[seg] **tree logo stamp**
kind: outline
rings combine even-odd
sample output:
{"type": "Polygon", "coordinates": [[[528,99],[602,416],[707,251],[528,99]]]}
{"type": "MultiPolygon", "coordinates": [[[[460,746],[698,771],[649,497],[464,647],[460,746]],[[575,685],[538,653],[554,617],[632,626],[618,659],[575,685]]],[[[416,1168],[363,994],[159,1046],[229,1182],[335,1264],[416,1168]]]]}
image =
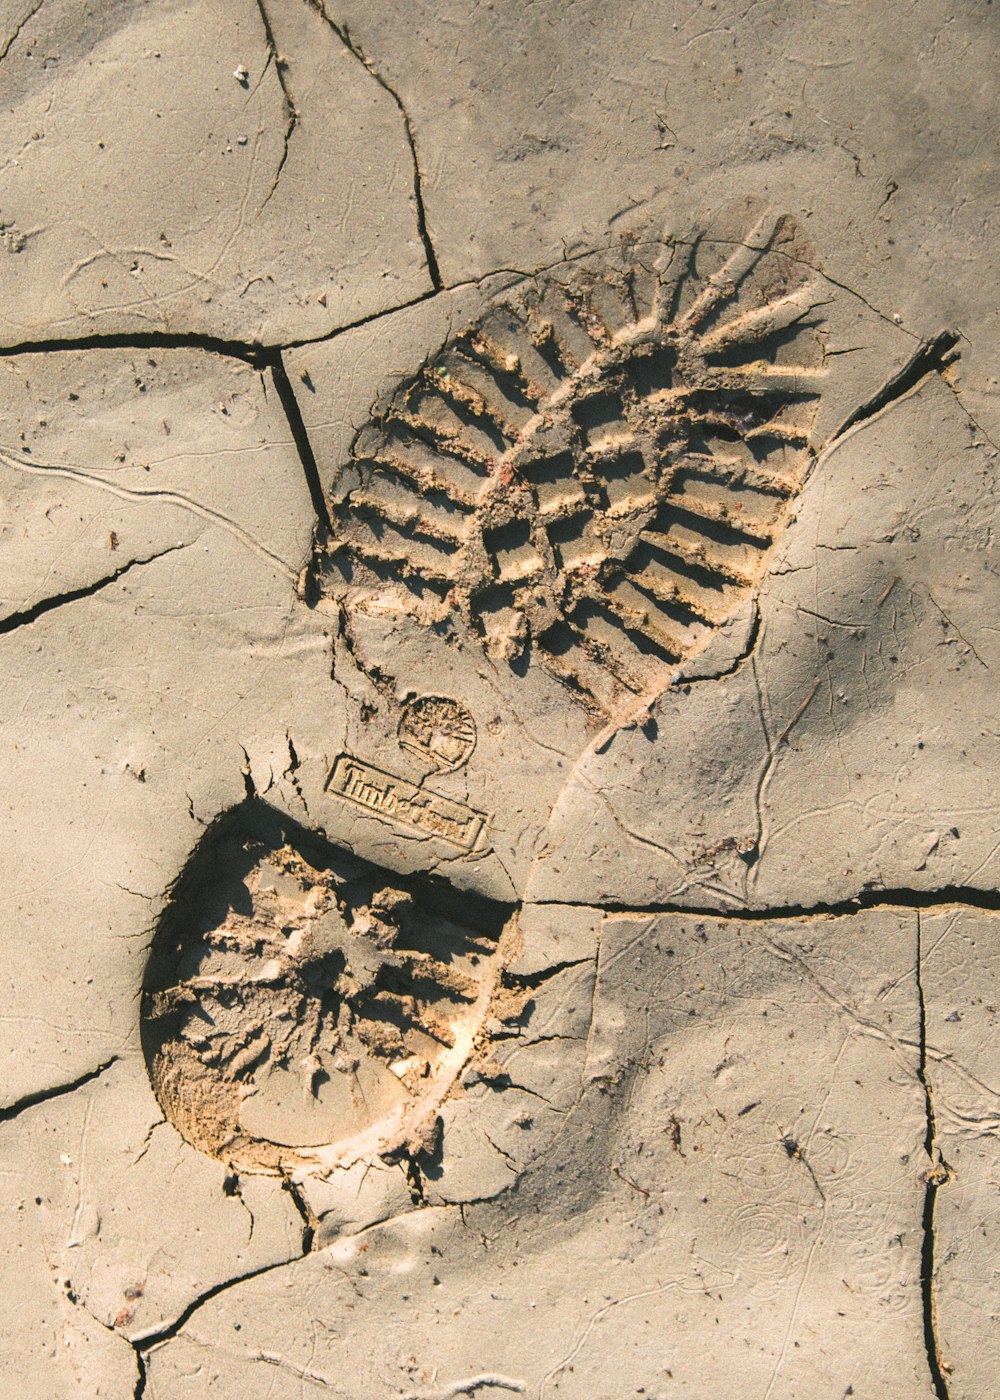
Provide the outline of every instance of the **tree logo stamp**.
{"type": "Polygon", "coordinates": [[[440,771],[455,771],[467,763],[476,746],[477,732],[473,718],[467,709],[452,698],[436,695],[416,697],[405,706],[398,728],[398,739],[401,747],[433,763],[440,771]]]}

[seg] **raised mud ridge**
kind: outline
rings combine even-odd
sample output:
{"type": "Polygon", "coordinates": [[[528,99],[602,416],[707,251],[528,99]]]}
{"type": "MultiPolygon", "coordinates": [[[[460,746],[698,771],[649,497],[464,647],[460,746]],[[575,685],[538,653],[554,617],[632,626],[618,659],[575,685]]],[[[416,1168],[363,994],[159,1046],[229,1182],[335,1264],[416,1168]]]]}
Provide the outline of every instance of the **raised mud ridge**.
{"type": "Polygon", "coordinates": [[[191,1144],[243,1170],[319,1170],[376,1153],[412,1152],[431,1145],[439,1107],[476,1045],[498,983],[508,939],[508,909],[432,880],[403,879],[330,845],[253,801],[220,819],[206,835],[176,887],[153,942],[142,1003],[142,1039],[150,1077],[163,1112],[191,1144]]]}
{"type": "Polygon", "coordinates": [[[788,218],[764,217],[738,243],[625,240],[618,252],[565,265],[546,277],[520,282],[401,386],[354,441],[344,492],[332,505],[333,539],[318,562],[318,587],[350,609],[390,610],[463,627],[515,669],[537,659],[591,706],[612,717],[635,698],[663,690],[682,661],[701,648],[756,587],[813,459],[809,440],[824,374],[815,284],[798,231],[788,218]]]}

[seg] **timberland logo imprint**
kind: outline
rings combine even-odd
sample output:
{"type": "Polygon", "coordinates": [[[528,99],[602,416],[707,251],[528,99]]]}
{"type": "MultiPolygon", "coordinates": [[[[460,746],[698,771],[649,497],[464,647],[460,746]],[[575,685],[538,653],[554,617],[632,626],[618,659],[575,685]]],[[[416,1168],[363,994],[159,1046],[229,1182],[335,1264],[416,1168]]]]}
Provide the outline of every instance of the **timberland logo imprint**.
{"type": "Polygon", "coordinates": [[[383,771],[342,752],[335,761],[326,785],[333,794],[377,817],[436,836],[469,851],[475,848],[488,821],[484,814],[383,771]]]}

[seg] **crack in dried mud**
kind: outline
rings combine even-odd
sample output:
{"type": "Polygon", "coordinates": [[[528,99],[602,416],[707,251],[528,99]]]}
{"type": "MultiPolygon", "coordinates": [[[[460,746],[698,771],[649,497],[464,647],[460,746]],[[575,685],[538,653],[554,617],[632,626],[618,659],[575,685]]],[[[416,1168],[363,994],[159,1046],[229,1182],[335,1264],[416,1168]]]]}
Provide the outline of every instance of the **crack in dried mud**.
{"type": "Polygon", "coordinates": [[[299,457],[320,531],[327,536],[332,532],[332,525],[316,459],[295,393],[289,380],[280,352],[266,356],[273,382],[299,457]]]}
{"type": "Polygon", "coordinates": [[[472,1397],[485,1388],[519,1394],[525,1393],[526,1388],[522,1382],[494,1373],[483,1373],[478,1375],[450,1383],[443,1388],[436,1388],[432,1391],[411,1391],[401,1395],[398,1400],[458,1400],[461,1396],[472,1397]]]}
{"type": "Polygon", "coordinates": [[[672,915],[758,923],[829,916],[851,916],[873,909],[893,908],[927,910],[943,907],[963,906],[990,912],[1000,912],[1000,891],[962,886],[946,886],[926,891],[901,888],[862,891],[837,901],[822,901],[809,905],[715,907],[711,905],[680,904],[673,902],[581,901],[550,899],[525,901],[525,907],[579,908],[612,915],[672,915]]]}
{"type": "MultiPolygon", "coordinates": [[[[866,308],[883,321],[914,340],[920,339],[913,332],[905,329],[898,320],[879,309],[861,293],[833,276],[823,267],[813,263],[799,255],[787,252],[785,256],[791,261],[796,262],[818,274],[833,286],[858,299],[866,308]]],[[[734,246],[748,246],[739,240],[718,238],[706,239],[702,242],[712,242],[734,246]]],[[[684,240],[677,240],[680,244],[684,240]]],[[[695,246],[689,242],[688,246],[695,246]]]]}
{"type": "Polygon", "coordinates": [[[187,544],[176,544],[165,548],[153,554],[131,560],[110,573],[88,584],[43,599],[26,609],[12,613],[0,621],[0,636],[9,634],[25,626],[30,625],[46,614],[74,602],[89,598],[114,584],[134,569],[146,566],[187,547],[187,544]]]}
{"type": "MultiPolygon", "coordinates": [[[[8,346],[0,346],[0,359],[35,354],[47,354],[90,350],[199,349],[205,352],[245,361],[257,366],[267,350],[277,351],[280,347],[268,347],[257,343],[213,336],[197,332],[173,332],[137,331],[122,333],[97,332],[77,337],[52,337],[22,341],[8,346]]],[[[350,328],[345,324],[337,333],[350,328]]],[[[377,315],[386,315],[392,312],[381,312],[377,315]]]]}
{"type": "Polygon", "coordinates": [[[737,674],[754,655],[762,637],[763,621],[759,597],[754,597],[751,602],[752,616],[746,639],[740,651],[733,659],[720,669],[707,671],[703,674],[685,675],[678,679],[675,688],[683,693],[692,687],[725,679],[737,674]]]}
{"type": "Polygon", "coordinates": [[[18,22],[0,51],[0,64],[5,60],[22,32],[42,7],[44,0],[36,0],[36,2],[18,22]]]}
{"type": "Polygon", "coordinates": [[[919,1018],[919,1049],[917,1075],[923,1091],[926,1120],[924,1147],[930,1166],[924,1174],[925,1190],[922,1218],[922,1239],[920,1275],[924,1342],[931,1382],[936,1400],[951,1400],[938,1340],[935,1292],[935,1215],[938,1191],[950,1178],[951,1174],[938,1145],[933,1091],[928,1071],[927,1019],[922,970],[922,923],[919,909],[917,915],[917,939],[915,972],[919,1018]]]}
{"type": "Polygon", "coordinates": [[[258,217],[275,193],[288,157],[291,139],[296,129],[299,117],[298,110],[288,84],[284,61],[278,52],[271,22],[264,0],[256,0],[257,8],[263,25],[268,53],[268,58],[265,68],[272,63],[281,89],[285,114],[285,128],[283,134],[283,150],[272,181],[271,187],[258,212],[258,217]]]}
{"type": "Polygon", "coordinates": [[[435,293],[444,290],[435,250],[429,233],[423,194],[423,177],[417,152],[414,130],[409,113],[401,97],[351,35],[347,25],[334,22],[322,0],[306,0],[325,21],[352,55],[358,60],[374,80],[389,96],[396,106],[402,119],[413,170],[413,190],[418,230],[423,248],[428,273],[435,293]]]}
{"type": "Polygon", "coordinates": [[[140,1400],[145,1393],[148,1378],[146,1362],[149,1355],[155,1348],[173,1339],[200,1308],[231,1288],[298,1261],[303,1256],[272,1262],[216,1284],[195,1297],[178,1315],[171,1323],[151,1333],[131,1340],[131,1344],[136,1355],[139,1372],[133,1400],[140,1400]]]}
{"type": "Polygon", "coordinates": [[[302,1380],[326,1387],[332,1386],[334,1382],[321,1374],[309,1368],[300,1367],[275,1353],[259,1351],[253,1354],[253,1360],[274,1366],[286,1371],[302,1380]]]}
{"type": "Polygon", "coordinates": [[[119,1055],[114,1055],[94,1068],[87,1071],[65,1084],[33,1092],[10,1105],[0,1109],[0,1124],[11,1121],[16,1118],[23,1112],[54,1099],[70,1094],[99,1078],[120,1059],[119,1055]]]}
{"type": "MultiPolygon", "coordinates": [[[[151,1333],[132,1339],[130,1343],[136,1355],[138,1374],[133,1400],[143,1400],[148,1382],[148,1360],[153,1351],[175,1339],[195,1314],[204,1306],[232,1288],[278,1270],[302,1262],[312,1248],[311,1241],[308,1248],[304,1245],[301,1255],[273,1262],[217,1283],[192,1299],[173,1321],[151,1333]]],[[[375,1221],[355,1232],[351,1239],[359,1239],[370,1232],[392,1224],[397,1220],[417,1214],[422,1210],[437,1211],[461,1210],[461,1204],[447,1202],[440,1205],[415,1204],[414,1209],[375,1221]]]]}
{"type": "Polygon", "coordinates": [[[957,345],[960,338],[957,332],[943,329],[932,340],[921,342],[905,365],[887,380],[875,394],[851,413],[834,433],[830,441],[830,447],[857,425],[867,421],[891,406],[916,388],[929,376],[943,373],[958,357],[957,345]]]}
{"type": "Polygon", "coordinates": [[[282,1188],[286,1191],[303,1223],[301,1246],[302,1258],[312,1251],[319,1223],[319,1219],[310,1208],[303,1193],[297,1184],[289,1176],[282,1174],[282,1188]]]}
{"type": "MultiPolygon", "coordinates": [[[[482,285],[502,276],[527,279],[541,275],[563,264],[579,262],[609,250],[614,244],[596,243],[576,252],[562,253],[557,259],[523,267],[505,264],[453,282],[444,282],[389,306],[343,322],[320,335],[279,341],[240,340],[196,331],[150,331],[94,332],[85,335],[28,339],[0,347],[0,360],[21,355],[57,353],[93,349],[197,349],[246,362],[258,368],[272,365],[273,357],[283,352],[325,344],[349,332],[377,322],[447,294],[482,285]]],[[[918,338],[866,301],[862,294],[802,259],[789,258],[810,268],[836,287],[859,300],[883,320],[912,339],[918,338]]],[[[985,437],[985,431],[962,403],[963,411],[985,437]]],[[[936,341],[919,343],[915,358],[936,341]]],[[[720,239],[703,239],[704,244],[728,242],[720,239]]],[[[636,241],[635,248],[646,247],[647,240],[636,241]]],[[[959,390],[950,386],[961,403],[959,390]]],[[[678,247],[686,246],[682,240],[675,240],[678,247]]],[[[841,436],[845,430],[842,426],[835,436],[841,436]]]]}

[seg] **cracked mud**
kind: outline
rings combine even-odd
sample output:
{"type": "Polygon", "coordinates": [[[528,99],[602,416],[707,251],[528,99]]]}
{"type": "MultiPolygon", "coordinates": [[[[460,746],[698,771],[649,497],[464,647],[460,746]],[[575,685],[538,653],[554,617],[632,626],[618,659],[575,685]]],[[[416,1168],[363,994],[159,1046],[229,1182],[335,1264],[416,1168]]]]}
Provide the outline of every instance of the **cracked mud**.
{"type": "Polygon", "coordinates": [[[997,447],[995,165],[988,160],[997,33],[990,8],[872,7],[861,44],[854,14],[717,6],[395,6],[309,0],[77,7],[68,0],[23,0],[0,14],[5,140],[0,172],[0,500],[5,988],[0,1030],[0,1173],[5,1216],[0,1373],[24,1400],[216,1400],[219,1395],[400,1400],[721,1397],[808,1400],[987,1400],[1000,1364],[995,1313],[1000,872],[996,802],[997,447]]]}

